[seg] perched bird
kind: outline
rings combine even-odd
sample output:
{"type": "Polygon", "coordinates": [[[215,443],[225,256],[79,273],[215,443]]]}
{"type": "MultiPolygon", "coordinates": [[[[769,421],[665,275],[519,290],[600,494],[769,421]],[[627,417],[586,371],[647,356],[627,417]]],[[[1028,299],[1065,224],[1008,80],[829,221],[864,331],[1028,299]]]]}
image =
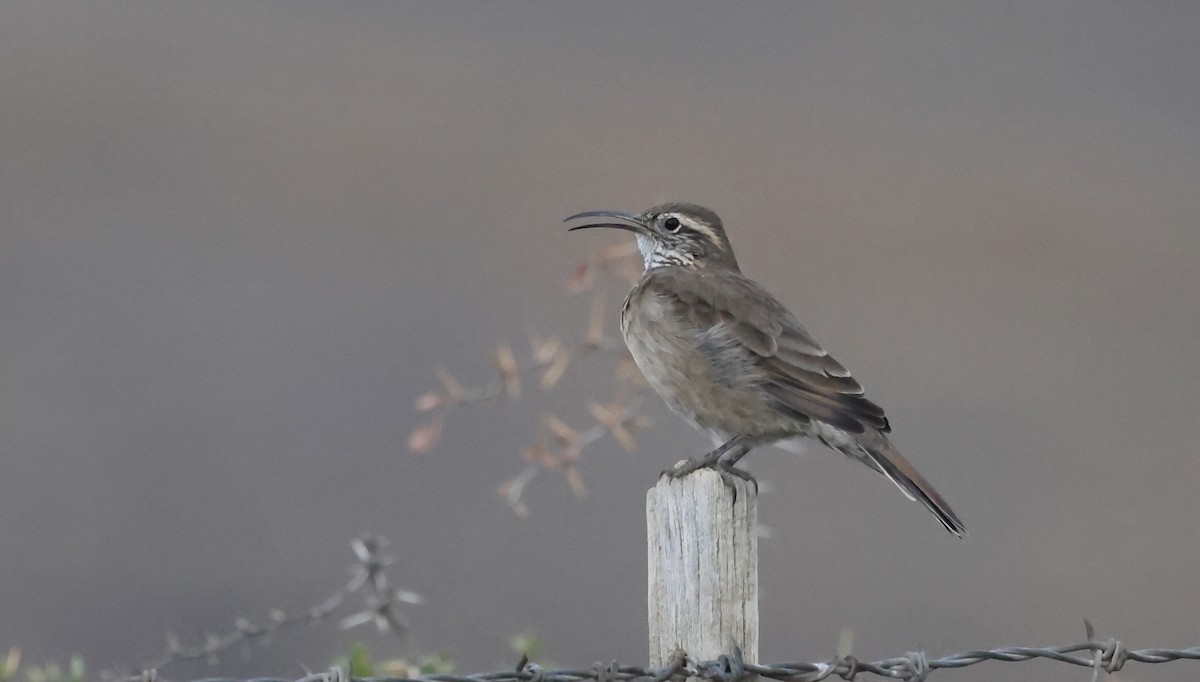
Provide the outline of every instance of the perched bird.
{"type": "Polygon", "coordinates": [[[669,473],[678,477],[704,467],[745,478],[750,475],[733,467],[751,448],[804,436],[813,438],[885,475],[909,498],[922,502],[952,534],[963,536],[964,526],[942,497],[889,441],[890,425],[881,408],[865,397],[863,388],[840,363],[830,356],[776,298],[742,274],[721,220],[713,211],[693,204],[669,202],[638,215],[615,211],[588,211],[571,216],[565,220],[603,219],[569,228],[616,228],[633,232],[646,269],[627,297],[622,307],[621,328],[626,345],[649,385],[683,418],[720,439],[721,445],[703,457],[691,460],[669,473]]]}

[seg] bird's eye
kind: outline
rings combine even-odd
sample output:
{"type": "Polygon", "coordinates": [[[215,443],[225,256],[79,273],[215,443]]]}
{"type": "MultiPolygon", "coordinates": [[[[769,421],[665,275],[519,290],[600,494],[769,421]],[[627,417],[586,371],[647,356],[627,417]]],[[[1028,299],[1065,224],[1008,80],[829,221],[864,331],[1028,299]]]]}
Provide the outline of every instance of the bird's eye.
{"type": "Polygon", "coordinates": [[[663,224],[666,229],[673,233],[678,232],[681,226],[679,219],[675,217],[669,217],[663,224]]]}

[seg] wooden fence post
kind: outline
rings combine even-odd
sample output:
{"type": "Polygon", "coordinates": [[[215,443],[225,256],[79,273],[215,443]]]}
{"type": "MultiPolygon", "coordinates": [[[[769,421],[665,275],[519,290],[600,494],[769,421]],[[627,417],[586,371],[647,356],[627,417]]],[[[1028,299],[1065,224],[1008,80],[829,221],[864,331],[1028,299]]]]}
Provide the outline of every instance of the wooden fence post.
{"type": "Polygon", "coordinates": [[[756,485],[738,479],[733,489],[717,473],[706,468],[679,479],[662,477],[647,496],[649,656],[652,667],[666,665],[678,647],[696,659],[707,660],[731,653],[734,645],[740,647],[745,662],[758,662],[758,603],[756,515],[756,485]]]}

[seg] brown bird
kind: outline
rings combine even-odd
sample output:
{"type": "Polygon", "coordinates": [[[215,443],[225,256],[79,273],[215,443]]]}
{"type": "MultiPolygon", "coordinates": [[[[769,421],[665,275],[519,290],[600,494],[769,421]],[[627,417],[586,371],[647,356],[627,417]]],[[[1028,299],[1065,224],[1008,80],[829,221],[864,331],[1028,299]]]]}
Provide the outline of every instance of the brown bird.
{"type": "Polygon", "coordinates": [[[576,214],[566,219],[601,218],[606,220],[579,225],[570,230],[603,226],[634,232],[646,272],[624,300],[620,325],[625,343],[646,381],[676,412],[696,427],[710,431],[721,445],[700,459],[693,459],[669,473],[676,477],[709,466],[727,475],[750,476],[734,466],[751,448],[804,436],[815,439],[883,474],[911,499],[919,501],[950,531],[961,538],[966,528],[937,491],[892,444],[886,434],[892,431],[882,409],[865,397],[863,388],[841,364],[828,354],[786,308],[768,292],[742,274],[720,218],[711,210],[692,204],[670,202],[637,215],[616,211],[592,211],[576,214]]]}

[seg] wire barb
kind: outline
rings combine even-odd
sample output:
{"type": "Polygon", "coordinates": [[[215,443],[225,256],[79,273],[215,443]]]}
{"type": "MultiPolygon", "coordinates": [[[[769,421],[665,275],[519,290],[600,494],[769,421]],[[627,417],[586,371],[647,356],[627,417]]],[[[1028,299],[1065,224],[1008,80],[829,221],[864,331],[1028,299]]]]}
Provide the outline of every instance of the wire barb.
{"type": "MultiPolygon", "coordinates": [[[[1119,671],[1126,662],[1161,663],[1182,660],[1200,660],[1200,646],[1184,649],[1153,649],[1127,650],[1119,640],[1111,639],[1106,642],[1093,642],[1051,647],[1018,647],[965,651],[930,661],[924,651],[912,651],[902,656],[871,662],[860,661],[853,656],[845,656],[826,663],[789,662],[772,665],[745,663],[737,651],[710,661],[693,662],[679,650],[665,666],[654,668],[622,666],[615,661],[594,664],[591,668],[547,670],[524,659],[519,669],[466,675],[434,674],[417,677],[375,677],[370,682],[682,682],[690,678],[725,681],[743,679],[754,675],[784,682],[818,682],[835,675],[847,681],[861,680],[866,673],[883,679],[925,682],[933,670],[962,668],[988,661],[1011,662],[1043,659],[1110,672],[1119,671]],[[1099,654],[1100,667],[1096,669],[1095,654],[1099,654]],[[1084,652],[1087,656],[1074,655],[1084,652]]],[[[344,669],[335,667],[328,671],[300,678],[291,682],[363,682],[350,677],[344,669]]],[[[129,678],[129,682],[157,679],[152,672],[129,678]]],[[[268,682],[264,680],[223,680],[219,682],[268,682]]],[[[196,682],[218,682],[212,679],[196,682]]],[[[271,682],[289,682],[281,679],[271,682]]]]}
{"type": "MultiPolygon", "coordinates": [[[[910,682],[924,682],[933,670],[966,667],[987,661],[1018,662],[1041,658],[1110,673],[1120,670],[1128,660],[1144,663],[1164,663],[1181,660],[1200,660],[1200,646],[1183,649],[1154,649],[1127,650],[1119,640],[1111,639],[1104,643],[1093,642],[1051,647],[1017,647],[965,651],[930,661],[923,651],[909,652],[903,656],[865,663],[852,656],[841,657],[827,663],[790,662],[768,665],[745,663],[737,651],[710,661],[692,661],[683,651],[677,651],[668,664],[657,668],[621,666],[614,660],[607,664],[597,663],[590,668],[549,670],[523,659],[518,669],[467,675],[433,674],[416,677],[374,677],[369,682],[683,682],[691,678],[710,680],[736,680],[755,675],[783,682],[818,682],[834,675],[851,682],[868,673],[880,678],[910,682]],[[1071,655],[1080,652],[1092,653],[1088,657],[1071,655]],[[1096,667],[1095,654],[1099,654],[1100,666],[1096,667]]],[[[195,682],[364,682],[350,676],[345,668],[335,667],[326,671],[296,679],[262,678],[247,680],[212,678],[195,682]]],[[[154,669],[128,678],[126,682],[157,682],[161,679],[154,669]]]]}

